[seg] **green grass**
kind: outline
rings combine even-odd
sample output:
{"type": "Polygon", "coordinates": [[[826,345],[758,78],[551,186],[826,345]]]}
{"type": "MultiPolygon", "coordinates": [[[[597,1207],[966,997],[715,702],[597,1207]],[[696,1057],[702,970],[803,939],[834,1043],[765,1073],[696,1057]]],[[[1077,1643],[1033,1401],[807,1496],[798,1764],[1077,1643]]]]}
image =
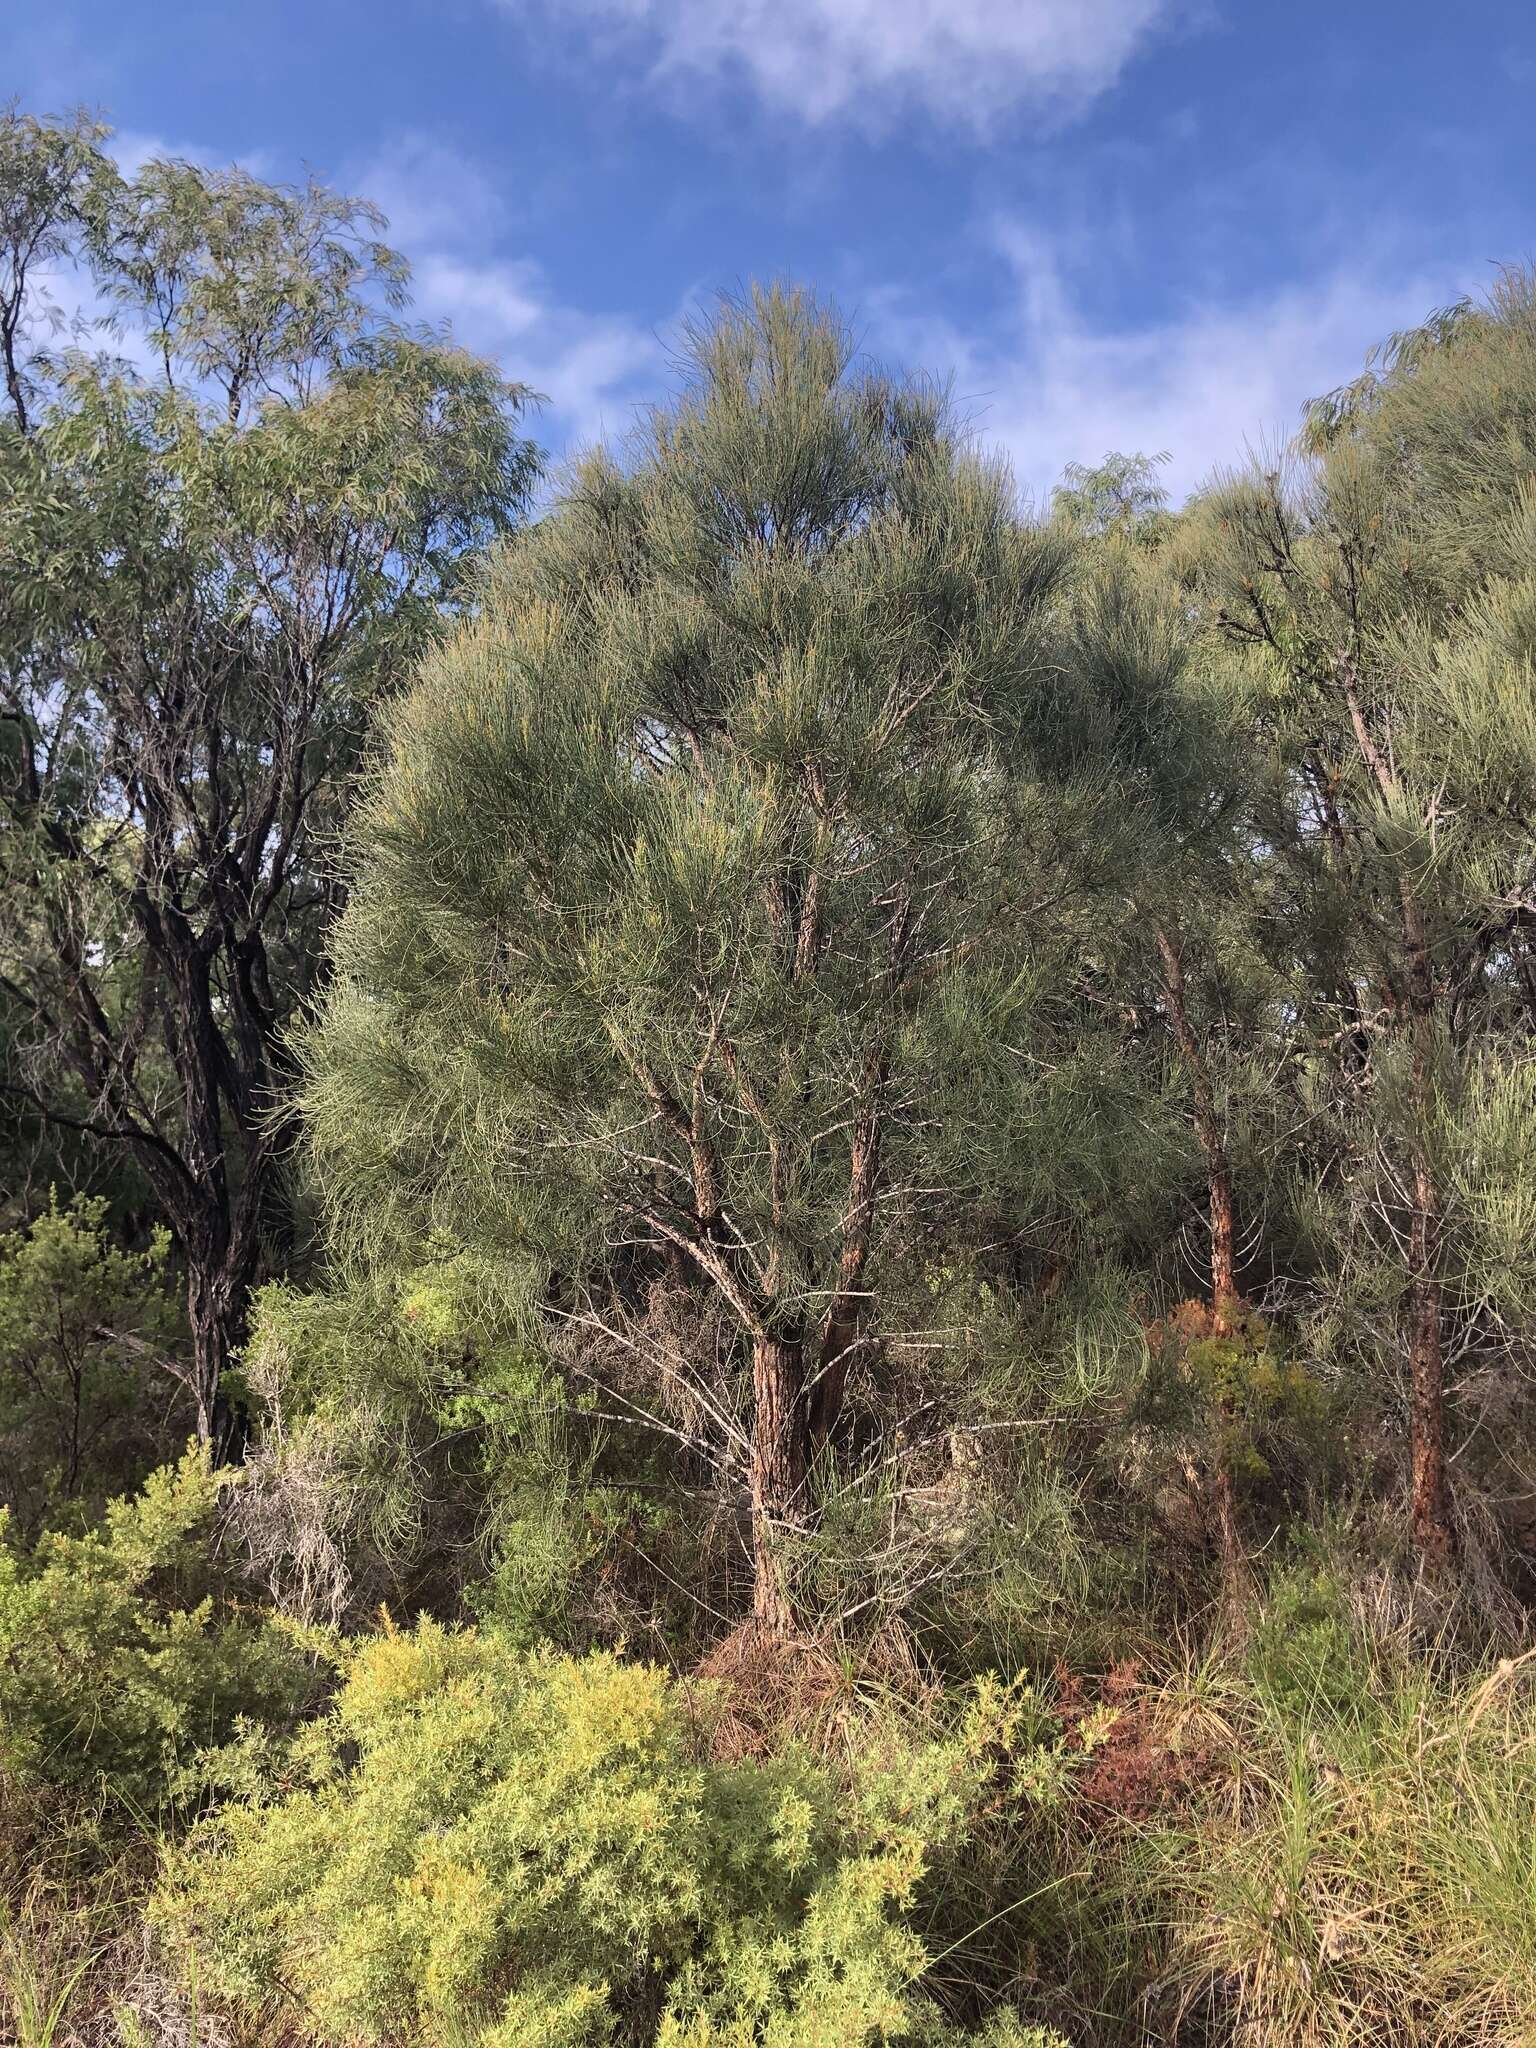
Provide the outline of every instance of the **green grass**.
{"type": "Polygon", "coordinates": [[[1146,1831],[1127,1851],[1127,1869],[1153,1881],[1166,1913],[1161,1973],[1185,2034],[1255,2048],[1461,2048],[1464,2043],[1526,2048],[1536,2040],[1536,1669],[1509,1661],[1479,1677],[1457,1679],[1428,1664],[1362,1660],[1353,1698],[1314,1711],[1237,1673],[1211,1689],[1205,1710],[1224,1728],[1225,1768],[1197,1806],[1171,1824],[1146,1831]]]}

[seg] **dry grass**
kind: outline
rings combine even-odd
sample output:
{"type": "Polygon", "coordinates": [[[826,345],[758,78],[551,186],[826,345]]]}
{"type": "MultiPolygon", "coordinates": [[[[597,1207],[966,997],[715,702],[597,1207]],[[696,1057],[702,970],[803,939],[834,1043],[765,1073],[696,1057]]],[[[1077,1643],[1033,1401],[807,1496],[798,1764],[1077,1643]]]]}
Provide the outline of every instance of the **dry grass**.
{"type": "Polygon", "coordinates": [[[728,1633],[700,1662],[695,1675],[712,1689],[710,1749],[721,1762],[763,1755],[794,1737],[820,1756],[854,1761],[866,1747],[873,1723],[884,1713],[909,1722],[936,1710],[943,1696],[942,1682],[926,1666],[910,1634],[891,1625],[874,1638],[852,1645],[837,1634],[801,1634],[781,1642],[747,1622],[728,1633]]]}
{"type": "Polygon", "coordinates": [[[1481,1681],[1442,1685],[1426,1666],[1370,1674],[1353,1709],[1311,1718],[1267,1707],[1261,1694],[1236,1684],[1207,1708],[1226,1722],[1224,1779],[1180,1826],[1143,1842],[1172,1910],[1167,1971],[1185,2031],[1252,2048],[1523,2048],[1536,2041],[1536,1666],[1507,1660],[1481,1681]]]}

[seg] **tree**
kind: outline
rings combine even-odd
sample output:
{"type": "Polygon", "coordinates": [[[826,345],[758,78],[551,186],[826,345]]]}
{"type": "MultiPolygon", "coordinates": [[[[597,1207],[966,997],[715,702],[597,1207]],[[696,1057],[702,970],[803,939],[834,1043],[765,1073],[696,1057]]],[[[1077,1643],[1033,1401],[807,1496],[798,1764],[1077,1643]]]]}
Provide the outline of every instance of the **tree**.
{"type": "MultiPolygon", "coordinates": [[[[1232,676],[1246,691],[1263,760],[1257,841],[1292,870],[1310,915],[1304,946],[1307,1027],[1314,1043],[1343,1049],[1336,1101],[1352,1132],[1348,1184],[1362,1199],[1363,1231],[1378,1264],[1399,1275],[1398,1329],[1406,1369],[1412,1535],[1426,1563],[1448,1567],[1457,1546],[1447,1427],[1446,1356],[1489,1358],[1527,1313],[1520,1287],[1498,1290],[1475,1243],[1481,1223],[1522,1200],[1506,1149],[1467,1143],[1460,1106],[1486,1086],[1489,1064],[1507,1078],[1529,1057],[1533,895],[1530,714],[1530,471],[1536,443],[1536,300],[1529,277],[1510,276],[1483,311],[1459,308],[1389,346],[1379,370],[1309,414],[1308,456],[1295,473],[1238,478],[1211,495],[1201,511],[1198,584],[1217,632],[1250,657],[1232,676]]],[[[1368,1287],[1355,1289],[1363,1326],[1368,1287]]]]}
{"type": "MultiPolygon", "coordinates": [[[[1209,1308],[1202,1320],[1212,1338],[1227,1338],[1238,1306],[1236,1192],[1225,1096],[1232,1076],[1231,1039],[1200,999],[1218,964],[1243,950],[1230,924],[1235,879],[1245,862],[1235,841],[1229,717],[1198,689],[1190,671],[1193,639],[1161,562],[1152,559],[1173,524],[1163,496],[1143,459],[1111,457],[1101,472],[1075,471],[1077,492],[1090,505],[1134,474],[1137,493],[1135,512],[1078,521],[1097,543],[1073,603],[1072,660],[1107,728],[1099,744],[1120,763],[1125,805],[1115,864],[1115,891],[1125,906],[1115,965],[1126,1002],[1159,1012],[1173,1051],[1203,1174],[1209,1257],[1209,1308]]],[[[1209,1490],[1226,1596],[1234,1606],[1247,1580],[1228,1445],[1230,1414],[1220,1413],[1209,1490]]]]}
{"type": "Polygon", "coordinates": [[[515,429],[530,394],[439,336],[412,335],[386,317],[406,281],[373,209],[310,185],[297,191],[183,163],[153,162],[125,186],[82,123],[62,129],[11,114],[0,128],[0,268],[9,263],[5,345],[25,331],[27,298],[41,256],[72,255],[137,357],[7,354],[13,417],[0,431],[0,688],[5,720],[4,841],[0,853],[0,990],[15,1018],[12,1098],[133,1158],[171,1227],[186,1271],[198,1430],[227,1449],[232,1424],[219,1390],[262,1266],[282,1263],[291,1226],[282,1166],[291,1065],[283,1032],[313,991],[337,892],[327,855],[353,786],[368,712],[463,593],[467,558],[517,520],[534,474],[534,451],[515,429]]]}
{"type": "Polygon", "coordinates": [[[0,112],[0,358],[9,408],[23,434],[28,430],[37,393],[36,335],[39,328],[56,333],[65,323],[64,313],[48,295],[43,281],[51,267],[68,260],[83,233],[100,232],[119,182],[114,169],[98,148],[110,131],[83,113],[58,124],[19,114],[14,104],[0,112]]]}
{"type": "Polygon", "coordinates": [[[1156,472],[1172,459],[1170,450],[1151,456],[1110,451],[1097,466],[1069,462],[1051,498],[1052,515],[1075,531],[1095,539],[1115,539],[1153,550],[1163,543],[1174,523],[1167,492],[1156,472]]]}
{"type": "Polygon", "coordinates": [[[976,1213],[1027,1139],[1025,1082],[1061,981],[1056,948],[1080,891],[1063,880],[1059,847],[1099,791],[1071,752],[1053,605],[1069,549],[1060,534],[1018,522],[1005,474],[966,451],[934,394],[855,367],[845,330],[801,293],[759,290],[687,335],[688,378],[675,405],[652,416],[632,468],[592,461],[554,515],[500,558],[476,620],[428,658],[414,693],[388,717],[389,754],[354,828],[352,892],[320,1025],[308,1041],[306,1107],[333,1216],[362,1244],[465,1242],[523,1262],[525,1297],[548,1323],[575,1323],[654,1363],[655,1419],[747,1483],[757,1627],[782,1632],[792,1619],[784,1540],[811,1526],[842,1449],[852,1387],[880,1375],[883,1303],[938,1232],[976,1213]],[[624,1321],[668,1270],[718,1319],[691,1359],[624,1321]]]}

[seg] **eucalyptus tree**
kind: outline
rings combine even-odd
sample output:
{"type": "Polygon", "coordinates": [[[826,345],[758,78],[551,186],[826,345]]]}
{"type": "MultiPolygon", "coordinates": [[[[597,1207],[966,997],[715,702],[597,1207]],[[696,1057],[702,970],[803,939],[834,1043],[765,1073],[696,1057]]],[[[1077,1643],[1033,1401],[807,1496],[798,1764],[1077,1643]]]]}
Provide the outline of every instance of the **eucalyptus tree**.
{"type": "Polygon", "coordinates": [[[327,852],[348,801],[368,711],[463,595],[467,558],[514,523],[527,497],[535,456],[516,428],[529,394],[441,337],[413,335],[393,321],[406,281],[373,209],[312,184],[296,190],[176,161],[152,162],[125,184],[88,124],[52,125],[11,112],[0,125],[0,279],[10,417],[0,428],[0,689],[4,713],[4,833],[0,853],[0,988],[13,1021],[5,1090],[22,1106],[129,1155],[151,1185],[185,1262],[199,1431],[211,1441],[224,1431],[220,1387],[262,1261],[284,1256],[285,1026],[312,993],[337,890],[327,852]],[[39,292],[68,263],[117,353],[48,349],[39,292]]]}
{"type": "Polygon", "coordinates": [[[654,1419],[678,1431],[742,1485],[752,1547],[755,1625],[781,1632],[795,1606],[785,1541],[811,1525],[837,1466],[854,1391],[881,1373],[882,1310],[942,1226],[996,1185],[1009,1149],[1029,1144],[1015,1112],[1051,1006],[1074,893],[1059,852],[1102,794],[1070,752],[1054,603],[1070,548],[1059,532],[1019,523],[1005,473],[968,450],[933,392],[859,367],[844,329],[806,295],[759,289],[686,335],[686,374],[675,402],[651,416],[628,467],[600,455],[579,472],[556,511],[497,560],[476,618],[427,658],[415,691],[388,717],[389,756],[354,824],[350,905],[337,933],[335,980],[308,1048],[307,1114],[334,1215],[365,1243],[473,1243],[522,1268],[524,1297],[546,1321],[575,1323],[651,1367],[654,1419]],[[709,1305],[718,1335],[689,1357],[624,1314],[669,1269],[709,1305]]]}
{"type": "Polygon", "coordinates": [[[1173,458],[1167,450],[1151,455],[1109,451],[1098,464],[1069,463],[1051,497],[1051,515],[1072,530],[1091,539],[1126,541],[1139,549],[1156,550],[1168,538],[1176,523],[1167,492],[1157,472],[1173,458]]]}
{"type": "Polygon", "coordinates": [[[1448,1565],[1457,1546],[1446,1410],[1447,1358],[1472,1364],[1529,1337],[1529,1260],[1511,1249],[1530,1207],[1529,1174],[1508,1139],[1531,1054],[1531,936],[1536,927],[1532,681],[1532,474],[1536,472],[1536,300],[1529,277],[1510,275],[1485,308],[1462,308],[1389,345],[1372,373],[1310,414],[1305,451],[1290,472],[1237,478],[1210,495],[1198,514],[1198,584],[1217,632],[1246,658],[1230,675],[1245,694],[1260,755],[1260,827],[1268,854],[1289,866],[1309,915],[1299,937],[1305,1025],[1317,1046],[1336,1049],[1333,1107],[1351,1131],[1343,1177],[1358,1228],[1340,1234],[1356,1328],[1385,1318],[1405,1369],[1413,1537],[1426,1561],[1448,1565]]]}
{"type": "Polygon", "coordinates": [[[110,131],[84,113],[56,123],[21,114],[14,103],[0,111],[0,360],[8,409],[24,433],[30,424],[30,407],[37,395],[36,374],[44,337],[56,337],[69,318],[47,289],[56,266],[67,264],[82,235],[101,228],[119,182],[115,169],[99,149],[110,131]]]}

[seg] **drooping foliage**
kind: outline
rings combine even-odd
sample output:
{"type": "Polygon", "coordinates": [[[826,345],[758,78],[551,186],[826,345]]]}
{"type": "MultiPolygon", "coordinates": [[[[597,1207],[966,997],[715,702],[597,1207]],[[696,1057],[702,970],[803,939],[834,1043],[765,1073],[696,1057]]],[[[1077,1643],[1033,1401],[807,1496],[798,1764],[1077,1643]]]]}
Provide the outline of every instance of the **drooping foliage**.
{"type": "Polygon", "coordinates": [[[775,1539],[812,1522],[847,1426],[850,1387],[882,1379],[882,1346],[902,1325],[876,1306],[958,1213],[1000,1211],[1015,1234],[1051,1203],[1031,1165],[1078,1014],[1060,961],[1079,940],[1083,885],[1058,852],[1098,801],[1086,718],[1078,716],[1052,636],[1066,547],[1013,518],[1005,476],[963,448],[932,395],[854,370],[843,331],[807,298],[765,291],[695,333],[684,395],[650,422],[631,469],[589,465],[557,513],[502,560],[473,627],[438,651],[390,723],[390,756],[353,831],[356,865],[334,987],[309,1052],[308,1114],[333,1213],[375,1244],[386,1229],[497,1250],[524,1270],[525,1297],[590,1341],[625,1329],[667,1283],[694,1293],[717,1319],[712,1359],[669,1358],[647,1412],[736,1474],[750,1496],[759,1618],[787,1619],[775,1539]]]}
{"type": "Polygon", "coordinates": [[[1536,308],[1529,279],[1510,276],[1484,312],[1432,325],[1418,344],[1399,346],[1328,430],[1324,455],[1295,474],[1235,479],[1215,490],[1190,518],[1191,577],[1209,618],[1222,674],[1246,699],[1260,765],[1252,826],[1277,877],[1297,953],[1291,976],[1309,1040],[1333,1053],[1306,1077],[1305,1098],[1330,1117],[1344,1174],[1318,1173],[1311,1194],[1331,1211],[1328,1285],[1344,1345],[1402,1387],[1411,1443],[1413,1530],[1421,1551],[1446,1559],[1456,1546],[1446,1378],[1503,1377],[1527,1352],[1531,1297],[1522,1260],[1503,1249],[1532,1201],[1525,1167],[1496,1131],[1526,1122],[1531,1023],[1532,793],[1530,459],[1536,448],[1536,308]]]}

